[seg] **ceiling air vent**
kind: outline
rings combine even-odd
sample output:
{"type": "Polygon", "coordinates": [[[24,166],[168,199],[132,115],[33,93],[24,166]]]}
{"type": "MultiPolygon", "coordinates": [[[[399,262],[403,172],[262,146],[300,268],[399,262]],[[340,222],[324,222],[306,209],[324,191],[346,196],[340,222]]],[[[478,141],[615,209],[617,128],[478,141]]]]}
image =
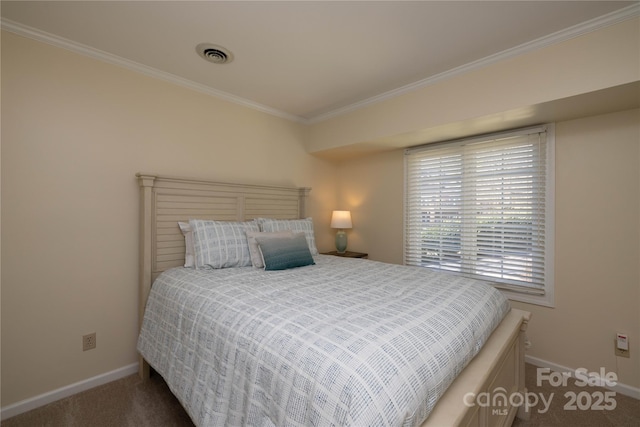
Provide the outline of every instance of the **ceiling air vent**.
{"type": "Polygon", "coordinates": [[[217,64],[221,64],[230,63],[234,58],[232,53],[226,49],[220,46],[208,43],[203,43],[196,46],[196,51],[201,57],[207,61],[217,64]]]}

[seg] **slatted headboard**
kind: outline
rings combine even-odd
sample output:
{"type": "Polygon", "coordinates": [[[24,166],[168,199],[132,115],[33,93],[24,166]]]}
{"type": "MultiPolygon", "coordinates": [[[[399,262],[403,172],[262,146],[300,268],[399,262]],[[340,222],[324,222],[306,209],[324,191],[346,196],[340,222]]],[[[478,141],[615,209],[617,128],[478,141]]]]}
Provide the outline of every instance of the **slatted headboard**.
{"type": "MultiPolygon", "coordinates": [[[[178,221],[188,222],[192,218],[237,221],[243,221],[261,217],[284,219],[306,218],[307,197],[311,188],[305,188],[225,183],[138,173],[137,177],[140,185],[140,208],[139,299],[139,320],[141,324],[147,298],[153,281],[163,271],[169,268],[184,265],[185,246],[183,237],[178,225],[178,221]]],[[[141,375],[148,375],[148,367],[144,367],[146,374],[142,372],[143,361],[141,359],[141,375]]]]}

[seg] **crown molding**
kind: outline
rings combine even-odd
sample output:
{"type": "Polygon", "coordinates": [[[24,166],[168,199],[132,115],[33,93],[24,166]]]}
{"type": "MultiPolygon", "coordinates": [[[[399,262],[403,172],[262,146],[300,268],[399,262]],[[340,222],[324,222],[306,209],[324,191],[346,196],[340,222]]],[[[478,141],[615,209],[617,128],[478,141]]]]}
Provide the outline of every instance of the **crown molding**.
{"type": "Polygon", "coordinates": [[[456,76],[520,55],[580,36],[607,26],[613,25],[635,17],[640,16],[640,2],[594,19],[503,51],[401,87],[354,103],[306,118],[281,111],[210,87],[109,53],[101,50],[3,18],[0,21],[0,28],[13,33],[128,69],[205,94],[291,121],[308,125],[318,123],[425,87],[456,76]]]}
{"type": "Polygon", "coordinates": [[[392,98],[432,85],[444,80],[517,56],[521,55],[589,33],[605,27],[617,24],[626,20],[640,16],[640,2],[619,10],[534,40],[472,62],[398,88],[349,105],[318,114],[307,120],[305,124],[315,124],[374,104],[392,98]]]}
{"type": "Polygon", "coordinates": [[[304,123],[305,119],[228,93],[210,87],[136,62],[53,34],[3,18],[0,21],[0,29],[25,37],[64,49],[140,73],[208,95],[212,96],[259,111],[295,122],[304,123]]]}

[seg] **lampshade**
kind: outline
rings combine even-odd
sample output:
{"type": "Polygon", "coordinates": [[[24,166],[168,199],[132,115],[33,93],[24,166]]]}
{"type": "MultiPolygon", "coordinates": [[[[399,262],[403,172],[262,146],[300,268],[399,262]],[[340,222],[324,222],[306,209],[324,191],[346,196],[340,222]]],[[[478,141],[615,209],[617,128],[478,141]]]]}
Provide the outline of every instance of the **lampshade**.
{"type": "Polygon", "coordinates": [[[331,224],[331,228],[344,229],[348,229],[352,228],[351,214],[350,211],[344,211],[334,210],[332,214],[331,224]]]}

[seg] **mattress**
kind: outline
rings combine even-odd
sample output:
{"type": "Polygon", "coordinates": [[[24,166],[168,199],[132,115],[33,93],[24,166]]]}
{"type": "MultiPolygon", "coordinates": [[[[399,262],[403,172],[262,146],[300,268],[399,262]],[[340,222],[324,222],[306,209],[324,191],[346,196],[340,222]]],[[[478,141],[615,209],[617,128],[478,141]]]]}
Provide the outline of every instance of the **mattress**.
{"type": "Polygon", "coordinates": [[[417,267],[409,267],[366,260],[317,255],[315,265],[281,271],[265,271],[251,267],[204,270],[177,268],[164,271],[154,283],[147,303],[138,343],[138,351],[163,378],[197,426],[417,426],[426,419],[442,394],[480,349],[510,308],[507,299],[493,287],[479,281],[417,267]]]}

